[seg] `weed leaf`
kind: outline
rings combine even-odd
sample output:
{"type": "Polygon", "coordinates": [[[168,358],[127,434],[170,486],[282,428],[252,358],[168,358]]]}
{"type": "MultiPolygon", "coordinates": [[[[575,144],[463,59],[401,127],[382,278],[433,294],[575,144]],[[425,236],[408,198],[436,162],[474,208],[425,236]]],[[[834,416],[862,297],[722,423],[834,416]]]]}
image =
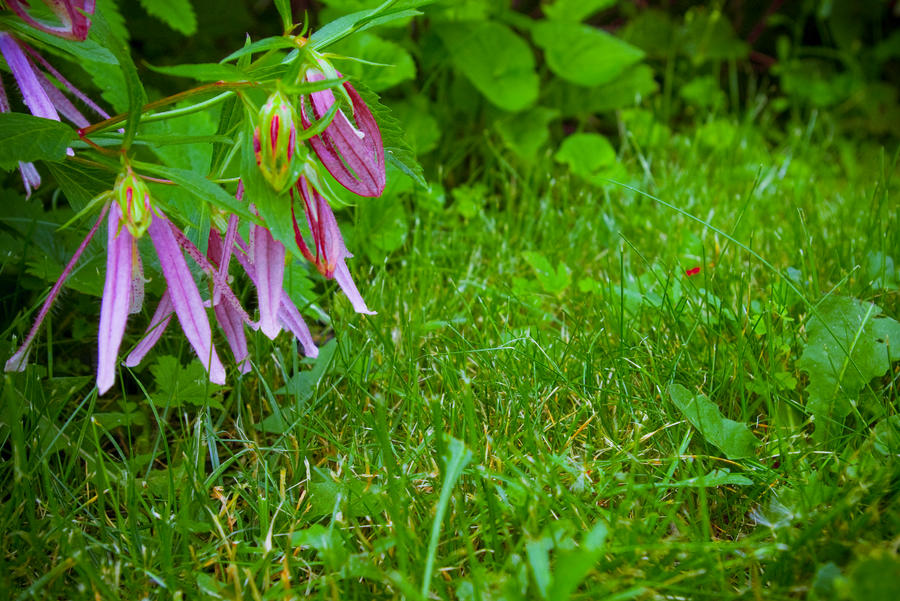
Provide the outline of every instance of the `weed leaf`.
{"type": "Polygon", "coordinates": [[[753,456],[755,449],[759,442],[746,425],[724,417],[717,406],[702,394],[695,395],[683,386],[676,384],[672,384],[669,389],[669,395],[673,402],[687,419],[703,436],[710,443],[722,450],[730,460],[753,456]]]}
{"type": "Polygon", "coordinates": [[[881,314],[883,310],[874,304],[847,297],[829,297],[819,304],[817,313],[807,324],[808,339],[807,344],[796,366],[809,375],[807,408],[814,417],[844,418],[849,414],[863,388],[874,378],[885,375],[892,361],[900,360],[900,323],[881,314]]]}

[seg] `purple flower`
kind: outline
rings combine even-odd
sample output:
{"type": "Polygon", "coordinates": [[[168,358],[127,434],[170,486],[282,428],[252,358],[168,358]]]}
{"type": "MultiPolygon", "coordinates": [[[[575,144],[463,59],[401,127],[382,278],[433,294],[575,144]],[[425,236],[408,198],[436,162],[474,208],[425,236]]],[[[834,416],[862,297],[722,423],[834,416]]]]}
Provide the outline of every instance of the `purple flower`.
{"type": "Polygon", "coordinates": [[[7,0],[7,5],[21,18],[33,27],[42,31],[75,41],[83,41],[87,38],[91,22],[89,16],[93,14],[95,9],[95,0],[45,0],[45,4],[52,10],[59,20],[59,24],[48,23],[34,19],[26,9],[29,4],[26,0],[7,0]]]}
{"type": "MultiPolygon", "coordinates": [[[[309,138],[310,145],[330,174],[343,186],[355,194],[367,197],[381,196],[386,184],[385,160],[383,144],[379,128],[370,110],[351,84],[344,82],[343,88],[351,102],[353,123],[342,110],[338,110],[333,120],[321,134],[309,138]]],[[[311,93],[308,98],[300,98],[300,113],[303,128],[310,128],[314,121],[322,118],[336,101],[331,89],[311,93]]],[[[311,82],[323,81],[326,77],[322,71],[311,69],[306,72],[306,81],[311,82]]]]}
{"type": "MultiPolygon", "coordinates": [[[[44,72],[48,73],[73,95],[103,118],[110,116],[67,80],[41,56],[26,44],[18,40],[7,32],[0,32],[0,50],[9,67],[22,95],[23,101],[34,116],[60,121],[59,113],[79,127],[85,127],[90,123],[73,103],[48,79],[44,72]]],[[[26,196],[30,196],[32,190],[40,185],[41,179],[33,164],[20,162],[19,165],[26,191],[26,196]]],[[[9,112],[11,108],[6,92],[0,79],[0,112],[9,112]]],[[[69,155],[74,153],[69,148],[69,155]]]]}
{"type": "MultiPolygon", "coordinates": [[[[272,297],[277,300],[276,318],[280,326],[288,330],[300,343],[307,357],[318,357],[318,349],[315,345],[308,327],[302,317],[299,311],[285,290],[281,288],[278,294],[272,297]]],[[[223,251],[227,256],[233,254],[256,287],[260,296],[260,264],[251,260],[252,248],[239,235],[234,238],[234,247],[228,246],[228,233],[223,244],[221,236],[216,230],[210,232],[209,249],[210,254],[214,256],[220,256],[223,251]]],[[[271,301],[265,297],[260,299],[260,304],[267,304],[271,301]]],[[[270,262],[267,264],[271,269],[277,265],[270,262]]],[[[239,336],[244,336],[241,329],[239,336]]],[[[234,338],[238,338],[237,331],[234,338]]],[[[233,224],[237,221],[234,217],[233,224]]],[[[283,262],[281,268],[283,274],[283,262]]]]}
{"type": "MultiPolygon", "coordinates": [[[[154,344],[174,312],[186,337],[209,374],[211,382],[225,384],[225,371],[212,344],[210,327],[204,303],[185,260],[182,248],[196,260],[200,254],[184,235],[159,209],[152,206],[149,192],[141,179],[129,169],[118,179],[111,206],[105,209],[64,270],[41,309],[35,323],[21,346],[5,365],[6,371],[20,371],[24,369],[29,349],[42,322],[72,269],[107,214],[107,267],[100,316],[98,336],[97,386],[101,395],[114,384],[118,353],[124,333],[128,315],[139,311],[143,296],[143,277],[136,239],[148,232],[158,257],[168,287],[151,323],[152,337],[141,342],[126,362],[134,366],[154,344]]],[[[223,300],[240,306],[237,299],[226,283],[220,293],[223,300]]],[[[209,271],[214,269],[205,259],[200,266],[209,271]]]]}
{"type": "MultiPolygon", "coordinates": [[[[178,242],[212,279],[212,304],[216,317],[242,374],[250,371],[249,354],[243,326],[248,324],[253,330],[262,329],[262,323],[274,316],[275,326],[267,325],[263,332],[272,339],[283,326],[298,339],[306,356],[316,357],[318,352],[308,327],[290,297],[278,282],[283,281],[284,261],[284,247],[273,240],[267,230],[256,225],[250,227],[262,230],[253,233],[255,243],[247,244],[237,232],[238,219],[233,214],[229,220],[224,240],[217,230],[211,230],[208,241],[207,256],[203,257],[181,232],[173,228],[178,242]],[[252,322],[227,285],[227,269],[233,254],[257,288],[261,316],[260,323],[252,322]]],[[[174,310],[167,292],[162,298],[143,339],[126,359],[125,365],[131,367],[138,365],[159,339],[170,321],[174,310]]],[[[243,188],[239,184],[238,199],[242,197],[243,188]]]]}
{"type": "Polygon", "coordinates": [[[320,273],[326,277],[335,279],[357,312],[367,314],[376,314],[367,307],[351,277],[345,260],[353,256],[347,249],[330,206],[325,198],[305,177],[301,176],[291,193],[291,208],[296,242],[304,257],[314,264],[320,273]],[[308,226],[313,239],[314,253],[310,250],[301,232],[294,209],[294,189],[296,189],[303,201],[308,226]]]}

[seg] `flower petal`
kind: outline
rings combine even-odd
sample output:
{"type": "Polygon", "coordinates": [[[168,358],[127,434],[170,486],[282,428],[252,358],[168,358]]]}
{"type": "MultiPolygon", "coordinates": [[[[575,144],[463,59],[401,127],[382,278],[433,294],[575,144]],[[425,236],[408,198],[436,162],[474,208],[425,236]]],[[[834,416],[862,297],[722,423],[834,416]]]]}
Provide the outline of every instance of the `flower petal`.
{"type": "MultiPolygon", "coordinates": [[[[299,311],[286,291],[282,289],[280,297],[280,303],[278,309],[278,316],[280,323],[296,337],[304,349],[304,354],[309,357],[318,357],[318,352],[309,330],[299,311]]],[[[257,276],[253,265],[245,254],[237,251],[234,255],[243,267],[253,283],[257,285],[257,276]]],[[[247,245],[239,236],[237,242],[240,248],[246,251],[247,245]]]]}
{"type": "Polygon", "coordinates": [[[98,339],[98,355],[97,384],[100,394],[104,394],[114,383],[118,352],[124,332],[131,300],[132,264],[136,243],[127,228],[121,227],[121,212],[117,204],[113,204],[109,212],[106,277],[101,305],[98,339]]]}
{"type": "Polygon", "coordinates": [[[361,296],[350,274],[345,262],[341,261],[334,272],[334,278],[338,283],[345,295],[350,301],[355,311],[358,313],[373,315],[378,313],[370,310],[361,296]]]}
{"type": "Polygon", "coordinates": [[[248,373],[251,369],[243,321],[239,313],[232,308],[230,304],[226,303],[221,303],[214,306],[214,309],[218,322],[224,333],[241,373],[248,373]]]}
{"type": "Polygon", "coordinates": [[[167,289],[161,298],[143,338],[127,357],[123,364],[128,367],[136,367],[159,340],[167,327],[174,313],[174,309],[167,289]]]}
{"type": "Polygon", "coordinates": [[[36,69],[24,52],[18,41],[6,32],[0,32],[0,49],[17,83],[22,94],[23,100],[33,115],[59,121],[59,116],[46,92],[39,81],[36,69]]]}
{"type": "Polygon", "coordinates": [[[278,321],[278,309],[280,302],[283,282],[285,259],[285,248],[281,243],[274,240],[266,228],[253,224],[251,228],[253,235],[253,261],[257,278],[256,284],[260,313],[260,329],[269,339],[274,339],[280,331],[281,327],[278,321]]]}
{"type": "MultiPolygon", "coordinates": [[[[352,124],[345,114],[340,110],[322,134],[309,138],[310,145],[325,167],[338,182],[353,193],[367,197],[379,197],[386,186],[386,175],[383,142],[376,122],[370,110],[351,84],[346,82],[342,85],[353,103],[353,115],[357,125],[352,124]]],[[[314,121],[323,117],[335,102],[334,93],[329,89],[310,94],[311,113],[304,102],[300,102],[302,124],[304,128],[310,127],[314,121]]],[[[313,82],[325,80],[325,74],[312,68],[306,75],[308,81],[313,82]]]]}
{"type": "Polygon", "coordinates": [[[217,355],[211,339],[211,331],[203,302],[193,278],[171,228],[175,227],[160,213],[151,220],[148,231],[159,258],[161,267],[168,286],[170,297],[177,317],[188,340],[209,373],[210,381],[217,384],[225,384],[225,370],[217,355]]]}

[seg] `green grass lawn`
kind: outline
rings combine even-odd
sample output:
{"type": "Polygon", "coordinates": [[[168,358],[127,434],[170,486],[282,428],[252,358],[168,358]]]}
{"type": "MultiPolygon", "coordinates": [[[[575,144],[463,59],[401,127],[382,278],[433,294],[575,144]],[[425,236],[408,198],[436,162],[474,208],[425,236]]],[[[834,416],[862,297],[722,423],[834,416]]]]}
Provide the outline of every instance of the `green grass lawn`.
{"type": "Polygon", "coordinates": [[[327,284],[312,292],[333,318],[311,324],[323,351],[316,362],[305,361],[282,337],[274,345],[259,334],[252,342],[254,371],[241,379],[232,365],[231,387],[210,389],[202,369],[180,336],[167,336],[158,354],[132,375],[122,367],[125,391],[97,398],[89,361],[69,373],[65,355],[42,342],[27,373],[3,376],[0,423],[0,589],[15,599],[645,599],[894,599],[900,584],[900,416],[900,359],[898,271],[897,165],[893,152],[832,137],[821,123],[782,134],[771,124],[710,121],[671,135],[634,112],[620,118],[625,135],[614,183],[584,183],[545,156],[532,165],[492,161],[446,198],[413,192],[374,213],[361,207],[338,215],[353,225],[350,268],[375,316],[359,316],[327,284]],[[154,361],[185,363],[178,383],[154,379],[154,361]]]}

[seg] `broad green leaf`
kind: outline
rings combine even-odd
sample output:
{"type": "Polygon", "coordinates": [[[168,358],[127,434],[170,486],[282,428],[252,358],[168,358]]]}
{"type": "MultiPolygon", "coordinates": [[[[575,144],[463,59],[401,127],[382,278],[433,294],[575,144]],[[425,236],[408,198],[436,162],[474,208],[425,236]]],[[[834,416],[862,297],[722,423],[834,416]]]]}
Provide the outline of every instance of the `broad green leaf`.
{"type": "Polygon", "coordinates": [[[128,111],[129,103],[129,98],[123,74],[117,63],[110,64],[98,63],[92,63],[86,67],[96,87],[101,90],[100,94],[102,98],[112,109],[112,113],[123,113],[128,111]]]}
{"type": "MultiPolygon", "coordinates": [[[[102,12],[112,32],[118,37],[126,42],[130,42],[130,33],[118,5],[121,0],[96,0],[95,8],[95,12],[102,12]]],[[[113,56],[113,63],[116,62],[113,56]]],[[[81,42],[75,42],[77,45],[81,42]]]]}
{"type": "Polygon", "coordinates": [[[82,164],[71,162],[47,163],[48,169],[65,195],[71,207],[76,211],[80,211],[97,195],[112,189],[116,176],[108,171],[87,167],[82,164]]]}
{"type": "Polygon", "coordinates": [[[520,158],[527,161],[535,160],[539,150],[545,146],[550,137],[549,124],[559,116],[559,110],[538,106],[519,113],[511,115],[497,122],[496,127],[499,134],[505,145],[520,158]]]}
{"type": "Polygon", "coordinates": [[[622,167],[618,165],[616,152],[611,143],[603,135],[590,133],[572,134],[565,139],[554,157],[557,162],[567,164],[574,174],[596,185],[602,185],[606,183],[606,179],[618,177],[623,171],[622,167]]]}
{"type": "Polygon", "coordinates": [[[7,170],[15,168],[19,161],[27,162],[39,160],[54,161],[62,161],[66,155],[66,149],[76,135],[72,128],[58,121],[33,116],[28,114],[7,112],[9,113],[0,113],[0,168],[7,170]]]}
{"type": "Polygon", "coordinates": [[[581,24],[555,21],[541,21],[533,27],[532,33],[535,43],[544,50],[547,63],[551,70],[560,77],[573,83],[584,86],[595,86],[611,82],[629,67],[639,62],[644,56],[644,51],[602,30],[581,24]]]}
{"type": "Polygon", "coordinates": [[[680,33],[678,24],[666,13],[660,10],[650,9],[641,12],[629,21],[619,34],[622,39],[642,49],[649,57],[661,59],[669,57],[677,47],[680,33]]]}
{"type": "Polygon", "coordinates": [[[619,0],[556,0],[550,4],[542,6],[543,13],[550,19],[557,21],[579,22],[595,13],[614,6],[619,0]]]}
{"type": "Polygon", "coordinates": [[[526,553],[533,577],[539,594],[542,599],[549,599],[548,595],[552,578],[549,553],[553,548],[553,540],[549,537],[545,537],[526,543],[526,553]]]}
{"type": "Polygon", "coordinates": [[[518,111],[532,105],[537,98],[539,81],[535,69],[534,58],[528,44],[506,26],[496,22],[483,21],[442,24],[435,29],[448,50],[453,66],[469,80],[491,103],[504,110],[518,111]]]}
{"type": "Polygon", "coordinates": [[[874,447],[881,455],[892,456],[900,455],[900,415],[893,415],[879,421],[874,428],[872,436],[874,447]]]}
{"type": "Polygon", "coordinates": [[[808,342],[796,366],[809,375],[807,409],[818,419],[845,417],[850,413],[862,390],[872,379],[885,375],[893,361],[900,360],[900,323],[882,314],[881,307],[852,298],[832,296],[822,301],[807,325],[808,342]]]}
{"type": "Polygon", "coordinates": [[[680,87],[678,91],[681,98],[687,103],[693,106],[703,109],[718,109],[725,105],[725,94],[716,78],[707,75],[694,78],[680,87]]]}
{"type": "Polygon", "coordinates": [[[276,36],[262,39],[246,45],[240,49],[231,53],[219,62],[223,63],[248,55],[261,52],[278,49],[295,48],[295,42],[286,37],[280,36],[276,36]]]}
{"type": "Polygon", "coordinates": [[[723,486],[729,485],[734,486],[748,486],[753,484],[752,480],[741,474],[732,474],[728,468],[715,469],[704,475],[675,482],[665,483],[660,483],[659,487],[672,487],[703,488],[723,486]]]}
{"type": "Polygon", "coordinates": [[[363,10],[335,19],[320,29],[314,32],[310,39],[313,49],[320,50],[354,33],[361,32],[376,26],[411,17],[421,14],[416,8],[432,3],[436,0],[387,0],[376,8],[368,10],[363,10]]]}
{"type": "Polygon", "coordinates": [[[605,544],[609,529],[605,523],[599,521],[590,531],[586,532],[578,547],[570,549],[557,549],[554,566],[552,585],[549,588],[547,598],[553,600],[562,600],[569,599],[571,595],[601,558],[605,550],[605,544]]]}
{"type": "Polygon", "coordinates": [[[192,6],[190,0],[140,0],[141,4],[148,13],[164,22],[173,29],[187,36],[192,35],[197,32],[197,20],[196,15],[192,6]]]}
{"type": "Polygon", "coordinates": [[[393,252],[400,248],[406,240],[409,228],[407,216],[403,204],[395,195],[390,196],[386,194],[381,198],[367,199],[365,203],[360,203],[357,208],[357,222],[354,227],[355,253],[364,250],[373,262],[383,261],[385,255],[393,252]]]}
{"type": "Polygon", "coordinates": [[[713,403],[703,394],[694,394],[679,384],[672,384],[669,388],[669,397],[687,419],[700,433],[707,441],[724,452],[729,459],[738,459],[748,457],[752,457],[759,442],[746,425],[724,417],[717,406],[713,403]]]}
{"type": "Polygon", "coordinates": [[[392,103],[392,111],[400,125],[404,135],[415,155],[425,154],[437,147],[441,137],[440,123],[431,115],[429,101],[422,94],[411,95],[408,100],[392,103]]]}
{"type": "Polygon", "coordinates": [[[681,40],[679,50],[697,64],[710,60],[718,61],[727,60],[737,60],[746,58],[749,53],[749,45],[737,37],[728,19],[720,10],[703,7],[695,7],[688,10],[685,16],[683,29],[680,36],[681,40]]]}
{"type": "Polygon", "coordinates": [[[407,80],[414,79],[416,75],[416,66],[410,54],[398,44],[382,39],[372,33],[364,33],[350,37],[335,46],[334,51],[343,55],[352,57],[377,64],[372,65],[350,60],[342,62],[341,71],[353,80],[365,83],[367,87],[376,92],[384,90],[407,80]]]}
{"type": "MultiPolygon", "coordinates": [[[[164,407],[180,407],[186,404],[222,408],[221,401],[210,395],[221,387],[209,382],[208,374],[195,355],[187,366],[182,366],[178,359],[169,355],[163,355],[158,358],[156,362],[150,369],[156,384],[156,391],[153,397],[155,402],[164,407]]],[[[173,319],[168,328],[176,328],[180,327],[177,321],[173,319]]]]}
{"type": "Polygon", "coordinates": [[[287,394],[296,402],[307,401],[312,397],[319,382],[325,374],[330,365],[337,346],[335,340],[333,339],[319,349],[319,354],[311,369],[304,369],[297,372],[287,381],[285,386],[276,390],[274,394],[287,394]]]}
{"type": "Polygon", "coordinates": [[[152,141],[151,147],[155,153],[159,157],[169,166],[201,173],[209,173],[212,150],[211,138],[217,129],[209,112],[196,112],[165,120],[146,123],[141,126],[140,141],[152,141]]]}
{"type": "Polygon", "coordinates": [[[229,64],[221,63],[200,63],[198,64],[186,64],[170,66],[155,66],[148,64],[146,66],[154,71],[168,75],[193,79],[199,81],[245,81],[249,77],[239,69],[229,64]]]}
{"type": "Polygon", "coordinates": [[[384,510],[383,488],[367,479],[356,478],[348,475],[337,481],[333,477],[316,469],[316,474],[309,486],[310,494],[310,505],[309,512],[311,517],[332,515],[335,510],[344,511],[348,517],[373,516],[378,514],[384,510]]]}
{"type": "Polygon", "coordinates": [[[290,544],[293,549],[305,546],[311,547],[317,550],[320,560],[331,570],[339,570],[348,558],[348,553],[341,539],[339,532],[333,528],[327,528],[318,523],[308,528],[292,533],[290,544]]]}
{"type": "Polygon", "coordinates": [[[639,104],[643,98],[656,92],[658,88],[652,68],[644,64],[636,64],[609,83],[591,88],[573,84],[560,79],[550,82],[545,93],[545,103],[559,110],[562,116],[578,116],[633,107],[639,104]]]}
{"type": "Polygon", "coordinates": [[[117,61],[121,72],[128,101],[128,111],[129,115],[125,127],[125,132],[123,142],[123,149],[128,149],[136,133],[141,114],[141,110],[147,99],[143,86],[131,57],[129,47],[113,33],[102,14],[94,14],[91,36],[114,55],[117,61]]]}
{"type": "Polygon", "coordinates": [[[240,202],[233,196],[205,177],[194,171],[141,163],[141,169],[173,181],[196,198],[198,202],[204,204],[209,203],[224,211],[236,214],[241,218],[251,221],[257,221],[256,217],[249,212],[247,202],[240,202]]]}
{"type": "Polygon", "coordinates": [[[523,257],[533,269],[542,288],[545,292],[556,295],[562,294],[571,284],[571,274],[569,268],[561,261],[555,270],[548,259],[543,255],[537,252],[531,251],[524,251],[522,254],[523,257]]]}

